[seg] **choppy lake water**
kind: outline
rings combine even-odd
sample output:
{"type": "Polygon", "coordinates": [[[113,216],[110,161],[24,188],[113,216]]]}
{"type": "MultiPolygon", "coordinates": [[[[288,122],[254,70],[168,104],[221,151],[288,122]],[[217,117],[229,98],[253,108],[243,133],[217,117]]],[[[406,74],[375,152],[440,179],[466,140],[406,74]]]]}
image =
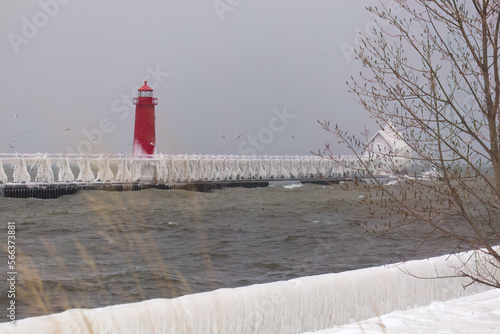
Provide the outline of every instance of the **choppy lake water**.
{"type": "MultiPolygon", "coordinates": [[[[66,196],[53,200],[0,198],[0,215],[3,246],[7,239],[7,222],[16,222],[17,268],[18,272],[16,298],[18,319],[61,311],[76,307],[90,308],[157,298],[168,298],[225,287],[234,287],[295,278],[301,276],[338,272],[449,253],[456,245],[453,239],[433,235],[428,239],[430,231],[426,226],[412,225],[384,233],[369,232],[362,226],[365,221],[374,221],[361,198],[363,189],[342,190],[342,185],[331,186],[309,185],[298,187],[277,186],[251,189],[235,188],[203,193],[180,191],[149,190],[130,192],[82,191],[74,195],[66,196]]],[[[7,289],[3,284],[0,299],[1,305],[7,305],[7,289]]]]}

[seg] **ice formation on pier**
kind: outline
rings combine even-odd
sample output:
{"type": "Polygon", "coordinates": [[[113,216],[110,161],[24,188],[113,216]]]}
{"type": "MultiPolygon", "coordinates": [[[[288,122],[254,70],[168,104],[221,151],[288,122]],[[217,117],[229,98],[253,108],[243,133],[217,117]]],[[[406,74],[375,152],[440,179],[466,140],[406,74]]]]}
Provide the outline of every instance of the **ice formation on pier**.
{"type": "Polygon", "coordinates": [[[83,159],[83,158],[77,160],[77,164],[79,168],[79,174],[77,178],[78,181],[89,182],[91,182],[95,180],[94,174],[92,171],[90,164],[90,160],[88,159],[83,159]]]}
{"type": "Polygon", "coordinates": [[[5,172],[2,161],[0,159],[0,182],[2,183],[6,183],[8,182],[8,178],[5,172]]]}
{"type": "Polygon", "coordinates": [[[35,182],[53,183],[54,181],[54,174],[52,168],[52,163],[51,159],[48,158],[47,154],[34,158],[34,165],[36,165],[37,171],[35,182]]]}
{"type": "Polygon", "coordinates": [[[27,166],[26,161],[23,157],[19,159],[14,159],[10,161],[7,162],[9,162],[14,166],[13,177],[13,182],[15,182],[22,183],[22,182],[26,183],[31,181],[31,177],[27,169],[27,166]]]}
{"type": "Polygon", "coordinates": [[[114,180],[114,175],[110,167],[110,162],[108,158],[100,158],[98,161],[98,168],[97,181],[105,182],[109,182],[114,180]]]}
{"type": "Polygon", "coordinates": [[[360,160],[352,156],[341,156],[331,159],[314,156],[253,156],[231,155],[174,155],[158,154],[145,158],[134,158],[130,155],[113,155],[43,154],[0,154],[0,181],[4,183],[11,182],[15,183],[42,182],[50,183],[54,182],[109,182],[113,181],[122,182],[135,182],[144,178],[144,170],[148,171],[148,178],[163,182],[177,182],[225,180],[274,179],[296,179],[324,177],[359,177],[365,175],[364,169],[366,164],[372,174],[376,175],[380,172],[368,158],[360,160]],[[11,179],[5,172],[4,167],[13,169],[11,179]],[[54,177],[54,168],[58,168],[57,181],[54,177]],[[36,175],[30,175],[30,171],[36,171],[36,175]]]}
{"type": "Polygon", "coordinates": [[[115,178],[116,181],[122,181],[129,182],[133,180],[132,175],[129,169],[128,164],[126,160],[122,160],[118,162],[118,169],[115,178]]]}
{"type": "Polygon", "coordinates": [[[58,166],[59,170],[58,177],[58,182],[73,182],[75,178],[70,165],[69,158],[67,157],[62,161],[58,161],[58,166]]]}

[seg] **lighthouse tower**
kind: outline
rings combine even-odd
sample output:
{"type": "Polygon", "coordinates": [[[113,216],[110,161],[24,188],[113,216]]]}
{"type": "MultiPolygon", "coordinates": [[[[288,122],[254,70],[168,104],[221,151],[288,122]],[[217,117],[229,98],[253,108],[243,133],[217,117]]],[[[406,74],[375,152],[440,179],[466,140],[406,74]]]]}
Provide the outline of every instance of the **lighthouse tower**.
{"type": "Polygon", "coordinates": [[[156,150],[155,147],[156,143],[155,136],[155,105],[157,105],[157,98],[153,97],[153,89],[147,85],[147,81],[145,81],[143,86],[138,89],[138,97],[134,98],[132,102],[136,105],[135,124],[134,130],[133,153],[133,157],[146,157],[155,154],[156,150]]]}

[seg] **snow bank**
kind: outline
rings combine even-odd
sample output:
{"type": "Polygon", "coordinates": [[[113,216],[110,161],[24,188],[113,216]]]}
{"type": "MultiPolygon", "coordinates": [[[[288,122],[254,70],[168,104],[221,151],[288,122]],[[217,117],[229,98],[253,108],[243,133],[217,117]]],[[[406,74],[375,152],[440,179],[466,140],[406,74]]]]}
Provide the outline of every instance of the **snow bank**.
{"type": "Polygon", "coordinates": [[[232,289],[220,289],[215,291],[190,295],[172,299],[157,299],[136,303],[119,305],[95,309],[74,309],[58,314],[25,319],[17,322],[16,327],[6,324],[0,324],[0,333],[170,333],[299,333],[330,328],[392,312],[430,304],[437,301],[445,301],[486,291],[485,286],[473,285],[464,290],[463,286],[469,283],[468,279],[456,278],[422,279],[454,275],[457,267],[461,266],[466,259],[473,265],[475,257],[470,258],[470,252],[456,256],[445,256],[418,261],[333,274],[304,277],[287,281],[277,282],[232,289]]]}
{"type": "Polygon", "coordinates": [[[485,292],[444,302],[434,302],[427,306],[404,311],[397,311],[359,322],[319,331],[313,334],[357,334],[361,333],[368,334],[420,334],[424,333],[441,334],[500,334],[500,289],[493,289],[485,292]]]}

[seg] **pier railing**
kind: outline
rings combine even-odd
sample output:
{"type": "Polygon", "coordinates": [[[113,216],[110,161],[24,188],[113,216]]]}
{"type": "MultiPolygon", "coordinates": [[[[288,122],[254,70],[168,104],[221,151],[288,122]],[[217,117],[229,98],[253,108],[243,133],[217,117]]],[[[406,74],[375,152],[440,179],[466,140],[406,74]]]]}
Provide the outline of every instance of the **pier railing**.
{"type": "Polygon", "coordinates": [[[361,177],[366,176],[366,165],[374,176],[379,173],[368,158],[364,161],[352,156],[339,156],[334,159],[322,158],[317,156],[263,155],[181,155],[157,154],[138,158],[128,154],[88,154],[38,153],[31,154],[22,153],[14,154],[0,153],[0,183],[18,183],[41,182],[49,183],[66,182],[110,182],[114,181],[125,182],[140,182],[146,169],[149,177],[159,181],[168,183],[211,180],[289,179],[328,177],[361,177]]]}

